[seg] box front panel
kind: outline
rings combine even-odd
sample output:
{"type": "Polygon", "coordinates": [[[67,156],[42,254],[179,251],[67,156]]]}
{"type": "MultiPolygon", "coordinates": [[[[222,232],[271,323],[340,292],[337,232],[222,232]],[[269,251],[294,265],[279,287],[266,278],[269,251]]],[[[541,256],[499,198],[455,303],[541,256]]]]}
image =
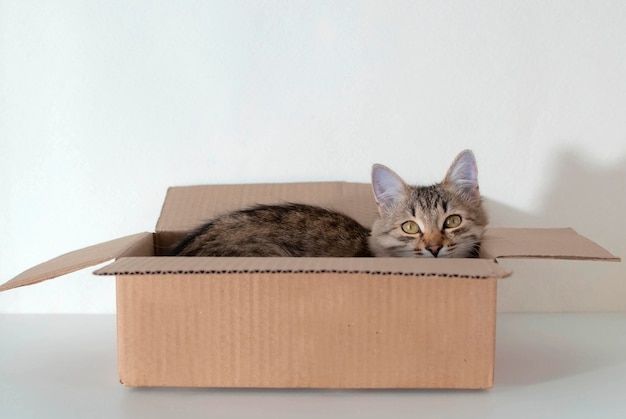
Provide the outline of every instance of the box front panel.
{"type": "Polygon", "coordinates": [[[496,279],[478,280],[427,277],[385,276],[361,274],[223,274],[217,275],[138,275],[117,277],[120,376],[123,383],[132,386],[257,387],[302,388],[486,388],[492,385],[494,348],[496,279]]]}

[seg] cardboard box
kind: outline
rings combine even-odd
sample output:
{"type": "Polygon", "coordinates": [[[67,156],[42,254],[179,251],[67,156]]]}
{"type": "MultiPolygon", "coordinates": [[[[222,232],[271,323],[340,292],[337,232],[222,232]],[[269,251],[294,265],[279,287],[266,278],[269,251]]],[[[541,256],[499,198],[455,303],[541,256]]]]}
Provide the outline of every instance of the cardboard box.
{"type": "Polygon", "coordinates": [[[257,203],[300,202],[315,204],[343,211],[369,227],[378,214],[369,184],[319,183],[170,187],[154,233],[140,233],[72,252],[30,269],[0,287],[0,291],[36,283],[115,258],[113,263],[96,271],[97,275],[116,275],[119,373],[122,384],[131,386],[322,388],[488,388],[493,386],[497,281],[511,274],[497,262],[504,258],[550,258],[592,260],[620,260],[570,229],[491,229],[486,234],[479,259],[344,258],[201,258],[159,257],[159,253],[189,229],[218,214],[257,203]]]}

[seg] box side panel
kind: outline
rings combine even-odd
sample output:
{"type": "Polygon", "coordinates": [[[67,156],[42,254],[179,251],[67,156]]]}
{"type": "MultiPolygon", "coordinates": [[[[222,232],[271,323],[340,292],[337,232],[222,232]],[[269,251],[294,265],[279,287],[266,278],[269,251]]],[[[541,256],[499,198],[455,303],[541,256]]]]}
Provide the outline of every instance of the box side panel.
{"type": "Polygon", "coordinates": [[[496,279],[485,280],[422,278],[396,276],[313,274],[274,275],[270,274],[225,274],[221,275],[162,275],[122,276],[118,278],[119,353],[121,382],[130,386],[327,388],[486,388],[492,385],[493,376],[496,279]]]}
{"type": "Polygon", "coordinates": [[[344,212],[366,226],[370,226],[376,217],[377,211],[370,184],[338,182],[310,182],[302,183],[251,184],[227,185],[204,185],[169,188],[156,228],[156,232],[179,232],[191,229],[218,215],[235,210],[259,204],[273,204],[289,202],[295,202],[320,206],[344,212]]]}

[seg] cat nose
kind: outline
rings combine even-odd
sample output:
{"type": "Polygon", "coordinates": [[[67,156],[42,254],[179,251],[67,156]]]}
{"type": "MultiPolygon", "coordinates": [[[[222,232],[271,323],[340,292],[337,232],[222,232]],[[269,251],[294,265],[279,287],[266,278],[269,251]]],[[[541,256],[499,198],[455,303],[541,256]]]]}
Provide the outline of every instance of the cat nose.
{"type": "Polygon", "coordinates": [[[438,254],[442,248],[442,246],[440,245],[431,245],[433,246],[428,246],[427,248],[434,257],[437,257],[438,255],[438,254]]]}

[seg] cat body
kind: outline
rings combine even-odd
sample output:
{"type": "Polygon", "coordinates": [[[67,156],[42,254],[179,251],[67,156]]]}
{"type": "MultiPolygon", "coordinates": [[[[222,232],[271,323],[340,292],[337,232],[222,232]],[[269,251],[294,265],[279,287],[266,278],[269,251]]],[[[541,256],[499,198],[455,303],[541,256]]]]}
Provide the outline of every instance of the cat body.
{"type": "Polygon", "coordinates": [[[477,257],[487,218],[483,208],[478,188],[476,163],[471,151],[465,150],[456,157],[442,182],[428,186],[409,186],[392,170],[382,165],[374,165],[372,171],[372,186],[379,214],[370,231],[349,216],[330,210],[305,204],[261,205],[228,213],[211,220],[190,233],[167,253],[173,256],[240,256],[347,257],[477,257]]]}
{"type": "Polygon", "coordinates": [[[282,205],[261,205],[225,214],[210,221],[188,235],[172,249],[171,254],[182,256],[240,256],[345,257],[364,257],[373,256],[368,247],[369,230],[350,217],[340,213],[315,206],[291,203],[282,205]]]}

